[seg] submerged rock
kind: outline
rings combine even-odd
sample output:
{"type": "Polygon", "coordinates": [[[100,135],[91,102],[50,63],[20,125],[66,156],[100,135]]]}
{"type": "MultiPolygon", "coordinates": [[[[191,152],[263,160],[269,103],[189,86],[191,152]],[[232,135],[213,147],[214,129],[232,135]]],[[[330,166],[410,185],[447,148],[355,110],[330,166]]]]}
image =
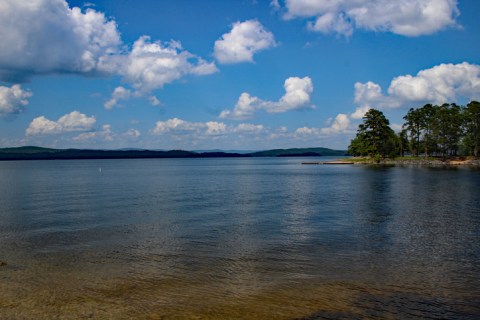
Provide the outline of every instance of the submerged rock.
{"type": "Polygon", "coordinates": [[[5,266],[8,264],[4,261],[0,260],[0,268],[1,266],[5,266]]]}

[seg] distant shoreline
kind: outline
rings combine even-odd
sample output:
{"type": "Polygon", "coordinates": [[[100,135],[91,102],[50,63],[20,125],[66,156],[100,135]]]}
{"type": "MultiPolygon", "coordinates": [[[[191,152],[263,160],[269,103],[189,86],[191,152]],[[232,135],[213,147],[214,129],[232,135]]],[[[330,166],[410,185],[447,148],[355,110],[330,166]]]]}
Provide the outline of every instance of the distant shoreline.
{"type": "Polygon", "coordinates": [[[82,149],[54,149],[31,146],[8,148],[0,148],[0,161],[35,160],[71,160],[104,159],[150,159],[173,158],[238,158],[261,157],[310,157],[333,156],[347,156],[346,151],[340,150],[334,150],[326,148],[304,148],[276,149],[246,153],[239,153],[218,151],[206,152],[199,152],[180,150],[159,151],[157,150],[96,150],[82,149]]]}

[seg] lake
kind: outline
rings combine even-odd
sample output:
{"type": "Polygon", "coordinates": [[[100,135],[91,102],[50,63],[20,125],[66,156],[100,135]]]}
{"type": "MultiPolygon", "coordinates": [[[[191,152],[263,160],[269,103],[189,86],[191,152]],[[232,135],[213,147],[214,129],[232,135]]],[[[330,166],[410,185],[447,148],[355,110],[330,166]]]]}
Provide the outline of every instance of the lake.
{"type": "Polygon", "coordinates": [[[0,162],[0,260],[7,263],[0,267],[0,319],[131,319],[357,319],[361,318],[376,319],[480,319],[480,170],[468,168],[380,167],[361,165],[301,165],[303,158],[242,158],[238,159],[147,159],[123,160],[16,161],[0,162]]]}

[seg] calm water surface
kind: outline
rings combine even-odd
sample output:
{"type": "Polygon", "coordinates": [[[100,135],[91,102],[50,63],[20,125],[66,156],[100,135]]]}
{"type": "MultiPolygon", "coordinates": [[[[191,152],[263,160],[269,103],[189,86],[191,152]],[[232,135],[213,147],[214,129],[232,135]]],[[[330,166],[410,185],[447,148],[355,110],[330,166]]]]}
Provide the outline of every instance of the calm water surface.
{"type": "Polygon", "coordinates": [[[0,267],[0,319],[75,319],[79,318],[144,319],[398,319],[480,319],[480,171],[466,168],[446,169],[402,167],[334,166],[301,166],[302,159],[163,159],[0,162],[0,260],[8,264],[0,267]]]}

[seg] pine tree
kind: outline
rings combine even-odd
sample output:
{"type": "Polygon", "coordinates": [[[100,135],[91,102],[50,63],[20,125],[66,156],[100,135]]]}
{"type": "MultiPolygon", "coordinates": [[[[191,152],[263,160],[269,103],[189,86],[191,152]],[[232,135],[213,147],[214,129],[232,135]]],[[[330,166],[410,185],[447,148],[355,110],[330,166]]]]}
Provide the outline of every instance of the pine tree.
{"type": "Polygon", "coordinates": [[[348,150],[354,155],[367,155],[371,157],[380,157],[385,158],[388,154],[389,156],[396,153],[397,139],[396,135],[389,126],[389,122],[381,111],[371,109],[363,116],[363,123],[359,125],[356,138],[352,140],[348,150]]]}

